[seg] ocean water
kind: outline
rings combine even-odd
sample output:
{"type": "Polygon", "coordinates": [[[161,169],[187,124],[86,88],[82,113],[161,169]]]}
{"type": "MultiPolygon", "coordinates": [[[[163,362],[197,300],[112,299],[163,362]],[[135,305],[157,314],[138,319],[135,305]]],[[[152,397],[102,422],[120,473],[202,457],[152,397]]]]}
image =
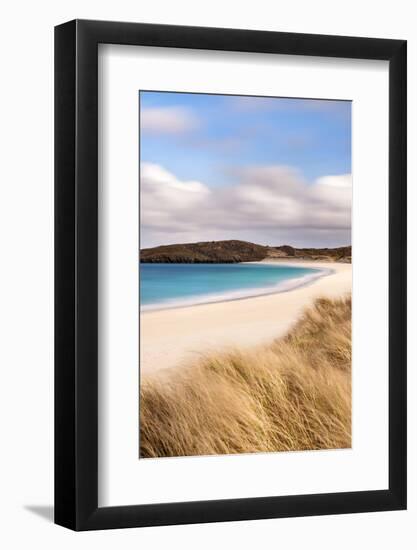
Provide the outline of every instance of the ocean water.
{"type": "Polygon", "coordinates": [[[240,263],[238,264],[140,264],[140,300],[141,310],[161,309],[198,304],[231,300],[260,295],[287,291],[298,286],[304,285],[328,273],[328,270],[294,266],[251,263],[240,263]]]}

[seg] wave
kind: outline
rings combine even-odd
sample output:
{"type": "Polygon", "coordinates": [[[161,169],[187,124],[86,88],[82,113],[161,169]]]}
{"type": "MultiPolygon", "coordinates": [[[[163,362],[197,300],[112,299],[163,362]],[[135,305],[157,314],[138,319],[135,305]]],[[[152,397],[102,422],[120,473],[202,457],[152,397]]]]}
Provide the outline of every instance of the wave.
{"type": "Polygon", "coordinates": [[[300,277],[289,279],[280,282],[272,286],[243,289],[218,293],[203,294],[182,298],[169,299],[157,303],[142,305],[140,307],[141,312],[161,310],[192,306],[213,303],[232,301],[254,297],[286,292],[311,284],[318,279],[332,274],[335,271],[331,269],[316,269],[316,273],[310,274],[300,277]]]}

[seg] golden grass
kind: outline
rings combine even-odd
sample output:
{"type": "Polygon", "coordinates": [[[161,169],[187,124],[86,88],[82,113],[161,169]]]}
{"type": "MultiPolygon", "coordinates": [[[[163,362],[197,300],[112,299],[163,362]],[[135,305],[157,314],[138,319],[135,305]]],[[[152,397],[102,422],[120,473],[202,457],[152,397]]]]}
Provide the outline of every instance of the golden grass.
{"type": "Polygon", "coordinates": [[[252,350],[237,350],[204,358],[197,364],[165,371],[163,375],[147,377],[142,381],[140,405],[140,457],[163,457],[344,448],[351,447],[351,298],[336,300],[320,299],[309,309],[286,337],[252,350]]]}

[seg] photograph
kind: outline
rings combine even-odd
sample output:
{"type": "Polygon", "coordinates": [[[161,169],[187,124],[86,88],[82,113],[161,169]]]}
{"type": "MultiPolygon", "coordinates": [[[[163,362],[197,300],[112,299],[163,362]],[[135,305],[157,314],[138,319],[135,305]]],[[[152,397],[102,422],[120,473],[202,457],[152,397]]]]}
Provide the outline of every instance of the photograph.
{"type": "Polygon", "coordinates": [[[352,189],[351,150],[351,102],[345,100],[242,96],[158,91],[139,91],[140,221],[139,278],[140,292],[140,343],[139,458],[152,458],[339,449],[351,448],[351,286],[352,282],[351,215],[352,189]]]}

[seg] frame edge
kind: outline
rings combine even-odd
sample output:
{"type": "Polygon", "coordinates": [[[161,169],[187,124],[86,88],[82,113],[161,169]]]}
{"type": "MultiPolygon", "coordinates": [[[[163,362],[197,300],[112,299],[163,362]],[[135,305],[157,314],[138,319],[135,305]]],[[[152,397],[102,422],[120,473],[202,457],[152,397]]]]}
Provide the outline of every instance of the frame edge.
{"type": "Polygon", "coordinates": [[[54,64],[55,68],[54,91],[54,123],[55,139],[54,143],[55,155],[54,175],[55,199],[55,240],[54,244],[55,258],[55,383],[54,392],[55,408],[54,425],[55,441],[54,445],[55,463],[54,486],[54,522],[74,530],[76,523],[76,436],[75,425],[76,391],[75,356],[76,351],[75,320],[75,273],[76,255],[74,238],[75,234],[75,154],[76,132],[75,116],[76,104],[76,21],[71,21],[55,27],[54,40],[54,64]]]}
{"type": "Polygon", "coordinates": [[[401,41],[389,60],[389,487],[401,509],[406,509],[407,505],[407,41],[401,41]]]}

